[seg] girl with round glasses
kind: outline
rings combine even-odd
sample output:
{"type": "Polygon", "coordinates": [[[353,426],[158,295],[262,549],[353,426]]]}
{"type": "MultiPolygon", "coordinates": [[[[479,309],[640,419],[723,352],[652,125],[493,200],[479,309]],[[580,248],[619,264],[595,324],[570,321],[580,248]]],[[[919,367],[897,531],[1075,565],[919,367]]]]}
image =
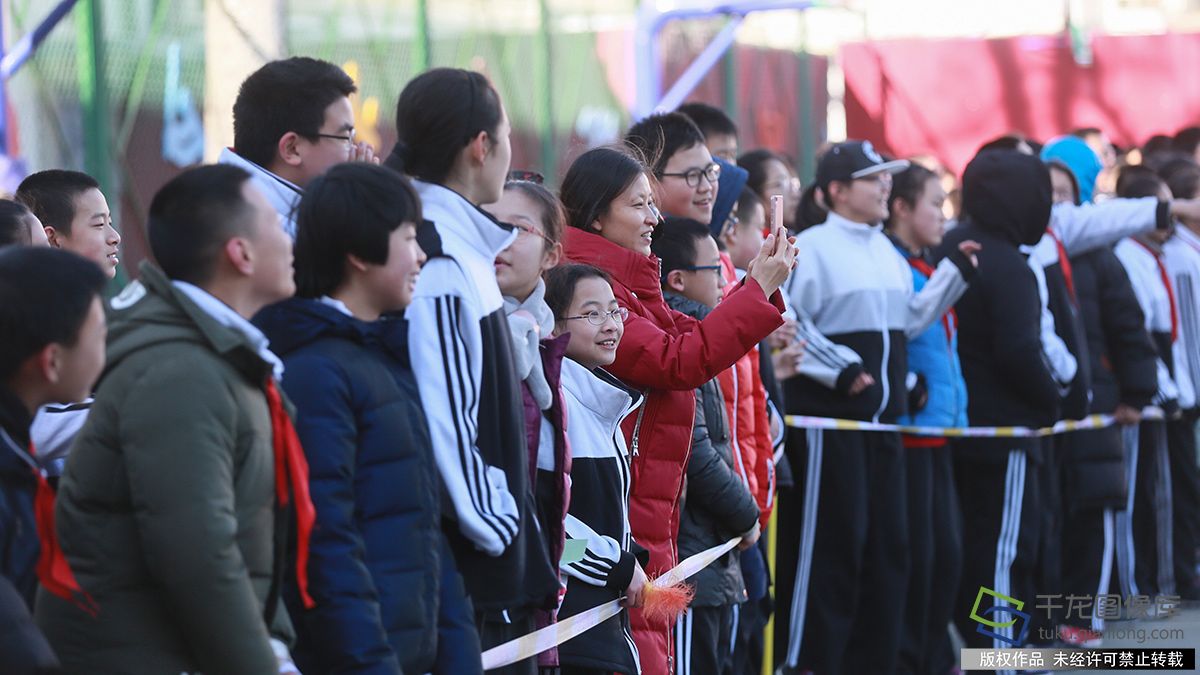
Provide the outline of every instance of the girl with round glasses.
{"type": "MultiPolygon", "coordinates": [[[[587,151],[576,160],[563,180],[560,196],[567,214],[564,255],[571,261],[593,265],[609,274],[617,307],[596,309],[600,313],[624,307],[623,334],[608,372],[646,396],[644,405],[621,424],[632,455],[633,486],[630,502],[630,520],[634,539],[650,551],[648,574],[659,574],[678,563],[676,540],[680,514],[679,503],[690,445],[695,403],[694,390],[729,367],[782,323],[783,302],[776,292],[792,268],[795,252],[783,230],[771,233],[746,277],[703,322],[668,309],[661,291],[658,260],[651,252],[651,242],[658,218],[648,169],[628,149],[603,147],[587,151]]],[[[672,668],[671,622],[651,624],[635,609],[632,618],[643,673],[664,675],[672,668]]],[[[601,316],[603,325],[614,325],[609,316],[601,316]]],[[[590,318],[570,322],[589,324],[590,318]]]]}

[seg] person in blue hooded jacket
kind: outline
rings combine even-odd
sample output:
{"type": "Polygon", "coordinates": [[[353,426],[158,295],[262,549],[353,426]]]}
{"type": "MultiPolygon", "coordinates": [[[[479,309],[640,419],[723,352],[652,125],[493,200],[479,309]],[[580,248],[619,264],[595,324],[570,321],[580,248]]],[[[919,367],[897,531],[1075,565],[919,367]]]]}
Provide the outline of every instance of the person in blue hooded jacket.
{"type": "Polygon", "coordinates": [[[302,673],[481,673],[480,645],[465,589],[440,526],[439,480],[408,349],[406,321],[395,313],[408,306],[425,256],[417,242],[415,222],[421,219],[419,200],[411,185],[392,169],[366,164],[340,164],[310,184],[299,206],[295,259],[296,297],[265,309],[254,319],[285,364],[282,386],[297,408],[297,430],[308,460],[316,522],[310,543],[309,590],[317,606],[304,610],[292,585],[283,593],[298,634],[295,661],[302,673]]]}
{"type": "MultiPolygon", "coordinates": [[[[898,672],[944,674],[955,665],[955,657],[947,627],[950,621],[962,563],[961,518],[948,438],[904,435],[910,540],[910,578],[898,672]]],[[[943,427],[967,427],[967,391],[957,351],[957,318],[952,310],[908,342],[908,413],[900,418],[900,424],[943,427]]],[[[914,291],[920,292],[935,271],[928,258],[929,249],[941,243],[945,221],[942,206],[947,196],[936,173],[914,164],[894,176],[889,201],[888,235],[911,269],[914,291]]]]}

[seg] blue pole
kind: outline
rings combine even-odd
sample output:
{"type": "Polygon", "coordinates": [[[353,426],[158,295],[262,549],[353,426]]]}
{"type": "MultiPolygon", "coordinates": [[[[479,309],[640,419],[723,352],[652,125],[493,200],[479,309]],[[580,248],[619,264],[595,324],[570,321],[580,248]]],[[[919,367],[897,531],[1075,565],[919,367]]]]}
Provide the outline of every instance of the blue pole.
{"type": "MultiPolygon", "coordinates": [[[[7,140],[9,124],[9,119],[7,107],[6,79],[0,79],[0,155],[7,155],[9,150],[7,140]]],[[[4,0],[0,0],[0,55],[4,55],[6,48],[4,37],[4,28],[3,19],[8,3],[4,0]]]]}
{"type": "Polygon", "coordinates": [[[78,0],[61,0],[47,16],[32,32],[27,34],[15,43],[11,52],[6,52],[0,62],[0,79],[7,80],[25,63],[53,29],[74,7],[78,0]]]}

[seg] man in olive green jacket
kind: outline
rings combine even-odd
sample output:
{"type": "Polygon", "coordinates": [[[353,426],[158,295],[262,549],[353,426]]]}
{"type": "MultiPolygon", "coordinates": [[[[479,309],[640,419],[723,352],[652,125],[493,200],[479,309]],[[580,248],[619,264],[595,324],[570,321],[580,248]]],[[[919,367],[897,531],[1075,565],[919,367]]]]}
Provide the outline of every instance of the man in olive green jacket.
{"type": "Polygon", "coordinates": [[[160,268],[144,263],[139,281],[112,301],[107,366],[97,390],[93,408],[69,458],[58,492],[56,514],[58,539],[80,586],[99,606],[95,616],[42,589],[37,598],[36,616],[68,673],[203,673],[210,675],[282,673],[293,631],[279,594],[283,573],[283,536],[290,521],[277,506],[272,420],[264,387],[282,366],[247,319],[263,306],[293,294],[291,247],[273,209],[240,168],[208,165],[183,173],[157,194],[149,212],[149,239],[160,268]]]}

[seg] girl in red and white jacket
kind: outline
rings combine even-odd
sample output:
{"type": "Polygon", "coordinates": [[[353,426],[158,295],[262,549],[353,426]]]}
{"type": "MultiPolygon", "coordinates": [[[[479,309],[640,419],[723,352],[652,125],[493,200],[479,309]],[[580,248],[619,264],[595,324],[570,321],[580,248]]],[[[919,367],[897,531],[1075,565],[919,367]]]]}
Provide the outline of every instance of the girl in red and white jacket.
{"type": "MultiPolygon", "coordinates": [[[[679,503],[690,444],[695,402],[694,389],[727,368],[783,323],[783,302],[777,291],[792,267],[796,254],[784,230],[774,232],[767,238],[746,279],[702,322],[668,309],[661,292],[657,258],[650,253],[652,235],[659,220],[650,179],[645,165],[626,150],[598,147],[578,157],[562,183],[561,196],[568,218],[564,252],[570,261],[592,264],[612,275],[614,296],[629,312],[611,373],[645,394],[646,401],[639,413],[627,418],[623,426],[633,457],[630,518],[634,539],[651,551],[647,574],[657,575],[677,564],[676,540],[679,522],[679,503]]],[[[645,674],[665,675],[672,666],[670,623],[651,624],[637,610],[633,614],[634,633],[645,674]]]]}

